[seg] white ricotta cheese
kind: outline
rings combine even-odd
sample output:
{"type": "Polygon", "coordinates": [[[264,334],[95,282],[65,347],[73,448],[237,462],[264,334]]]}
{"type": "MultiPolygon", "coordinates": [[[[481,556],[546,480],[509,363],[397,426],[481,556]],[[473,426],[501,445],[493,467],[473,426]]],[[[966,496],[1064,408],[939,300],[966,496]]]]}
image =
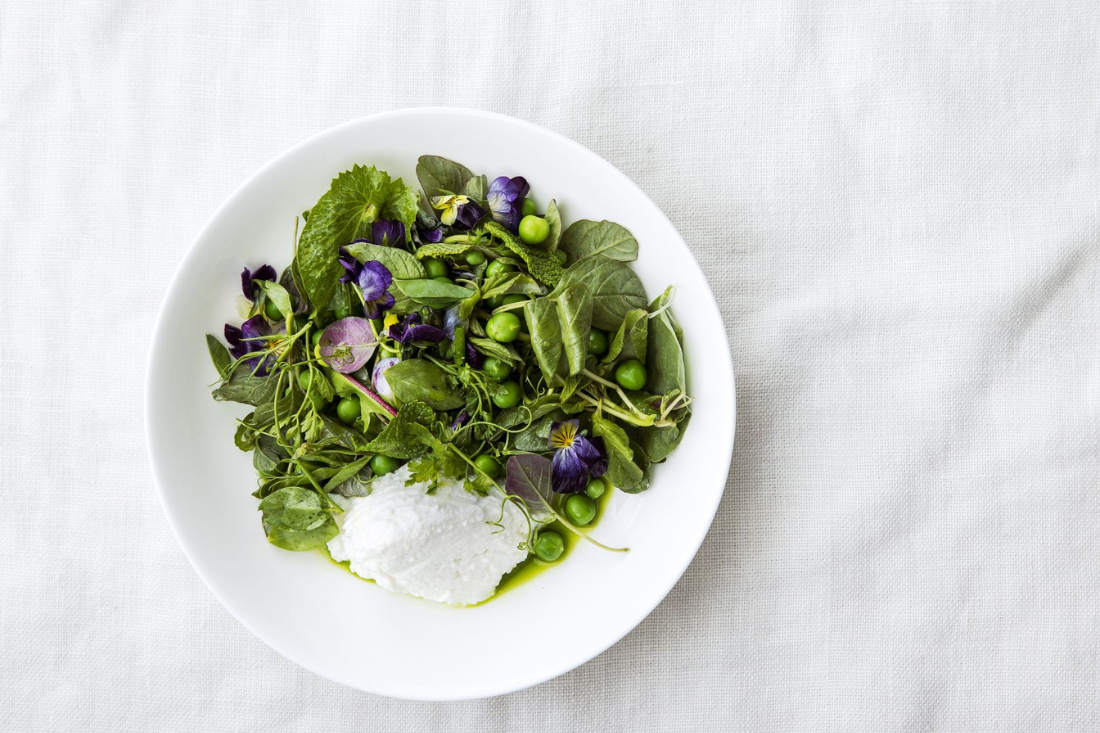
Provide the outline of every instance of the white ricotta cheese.
{"type": "Polygon", "coordinates": [[[502,497],[483,497],[465,490],[459,482],[441,481],[434,494],[425,494],[426,484],[405,485],[409,471],[404,467],[393,473],[375,478],[370,496],[339,500],[345,512],[337,517],[341,532],[327,544],[332,556],[336,561],[350,561],[351,571],[391,591],[403,592],[429,600],[456,605],[471,605],[492,596],[502,577],[528,556],[519,546],[527,539],[528,525],[522,511],[510,501],[504,503],[504,515],[501,519],[502,497]],[[498,521],[505,529],[489,524],[498,521]]]}

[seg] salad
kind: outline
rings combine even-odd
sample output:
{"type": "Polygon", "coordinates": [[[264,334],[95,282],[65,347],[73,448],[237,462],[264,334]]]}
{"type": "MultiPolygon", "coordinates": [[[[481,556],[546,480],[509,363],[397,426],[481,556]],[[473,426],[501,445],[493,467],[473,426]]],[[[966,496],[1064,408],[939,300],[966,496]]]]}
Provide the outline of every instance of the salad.
{"type": "Polygon", "coordinates": [[[241,272],[240,324],[226,324],[223,341],[209,334],[206,343],[220,378],[212,396],[254,408],[237,425],[234,441],[238,449],[252,453],[263,530],[272,544],[290,551],[324,549],[358,573],[391,589],[446,602],[473,603],[492,593],[502,576],[526,562],[553,563],[563,558],[573,538],[614,551],[588,534],[610,490],[640,493],[649,487],[652,464],[664,461],[680,442],[691,416],[681,330],[671,310],[672,287],[650,300],[631,266],[639,244],[627,229],[613,222],[580,220],[565,226],[554,199],[540,210],[524,177],[487,178],[443,157],[422,156],[415,167],[422,193],[372,166],[356,166],[338,175],[296,229],[292,262],[280,274],[269,264],[241,272]],[[464,586],[474,569],[485,576],[474,586],[464,586]]]}

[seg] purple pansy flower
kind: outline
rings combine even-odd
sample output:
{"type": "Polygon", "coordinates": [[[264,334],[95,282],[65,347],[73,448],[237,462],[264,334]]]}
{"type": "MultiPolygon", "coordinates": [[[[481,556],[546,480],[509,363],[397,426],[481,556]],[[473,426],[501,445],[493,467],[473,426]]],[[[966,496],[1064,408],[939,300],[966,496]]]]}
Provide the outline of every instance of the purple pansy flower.
{"type": "Polygon", "coordinates": [[[352,282],[357,282],[359,275],[363,268],[362,263],[348,252],[345,248],[341,248],[338,260],[339,264],[344,267],[346,271],[344,275],[340,277],[339,282],[345,283],[352,282]]]}
{"type": "Polygon", "coordinates": [[[357,283],[362,293],[364,304],[364,313],[367,318],[376,319],[381,317],[383,311],[393,306],[396,298],[388,291],[393,279],[391,273],[381,262],[369,261],[363,265],[357,276],[357,283]]]}
{"type": "Polygon", "coordinates": [[[450,426],[450,430],[454,432],[469,422],[469,415],[467,410],[463,409],[450,426]]]}
{"type": "Polygon", "coordinates": [[[525,178],[521,177],[510,178],[506,176],[502,176],[493,180],[490,185],[487,200],[490,209],[494,220],[502,224],[512,231],[517,232],[522,210],[522,200],[529,191],[529,186],[525,178]]]}
{"type": "Polygon", "coordinates": [[[422,323],[420,315],[415,313],[409,315],[401,322],[391,325],[389,329],[389,336],[400,343],[406,343],[418,341],[440,342],[447,338],[446,331],[436,326],[422,323]]]}
{"type": "Polygon", "coordinates": [[[277,281],[277,274],[275,270],[272,266],[265,264],[253,272],[247,267],[242,270],[241,277],[242,290],[246,298],[252,301],[255,282],[260,280],[277,281]]]}
{"type": "Polygon", "coordinates": [[[597,437],[588,438],[579,433],[579,420],[574,419],[552,423],[548,446],[556,451],[553,457],[551,483],[553,490],[559,493],[577,493],[585,489],[589,479],[601,476],[606,472],[608,463],[602,439],[597,437]]]}
{"type": "Polygon", "coordinates": [[[480,219],[484,216],[484,212],[478,204],[472,201],[469,201],[459,207],[454,226],[468,230],[474,228],[480,219]]]}
{"type": "Polygon", "coordinates": [[[465,350],[466,360],[469,365],[475,369],[481,369],[484,364],[484,357],[469,341],[465,341],[465,350]]]}
{"type": "Polygon", "coordinates": [[[443,231],[442,227],[434,227],[430,228],[423,228],[418,230],[421,238],[424,242],[433,243],[439,243],[443,238],[443,231]]]}
{"type": "MultiPolygon", "coordinates": [[[[225,340],[230,344],[229,352],[233,357],[238,359],[250,353],[267,350],[270,346],[270,341],[261,337],[269,336],[282,332],[285,327],[281,326],[274,330],[265,318],[261,315],[256,315],[245,321],[239,328],[226,323],[224,329],[225,340]]],[[[269,370],[277,358],[275,354],[270,354],[261,362],[260,356],[242,362],[259,376],[266,376],[269,370]]]]}
{"type": "Polygon", "coordinates": [[[372,225],[372,239],[374,244],[384,246],[399,246],[404,243],[405,235],[405,227],[403,223],[395,221],[379,220],[372,225]]]}

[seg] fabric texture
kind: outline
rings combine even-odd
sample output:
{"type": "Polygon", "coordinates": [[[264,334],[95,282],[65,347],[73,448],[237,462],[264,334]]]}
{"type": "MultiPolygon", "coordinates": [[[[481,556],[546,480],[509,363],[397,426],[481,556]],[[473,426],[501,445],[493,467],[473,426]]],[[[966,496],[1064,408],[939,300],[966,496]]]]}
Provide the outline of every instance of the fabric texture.
{"type": "Polygon", "coordinates": [[[1100,30],[1100,6],[1093,1],[1024,3],[697,3],[329,2],[77,2],[5,0],[0,11],[0,478],[4,499],[0,554],[0,729],[7,731],[893,731],[1100,731],[1100,30]],[[206,217],[252,172],[291,145],[334,124],[375,112],[425,104],[475,106],[525,118],[576,139],[624,170],[668,213],[697,256],[721,304],[738,376],[737,445],[724,501],[699,556],[669,597],[627,638],[586,666],[534,689],[491,700],[451,704],[405,703],[356,692],[304,671],[270,650],[230,617],[191,570],[169,529],[152,486],[143,437],[142,399],[146,349],[163,288],[206,217]]]}

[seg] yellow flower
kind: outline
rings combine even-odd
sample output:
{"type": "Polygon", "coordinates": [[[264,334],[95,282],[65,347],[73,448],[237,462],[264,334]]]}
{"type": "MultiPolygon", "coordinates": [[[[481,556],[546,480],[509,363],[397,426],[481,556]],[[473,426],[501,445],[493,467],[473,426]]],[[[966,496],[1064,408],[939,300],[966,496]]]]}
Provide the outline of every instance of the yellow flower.
{"type": "Polygon", "coordinates": [[[471,200],[465,195],[447,195],[445,196],[435,196],[431,198],[431,204],[433,208],[441,212],[440,219],[443,224],[449,226],[453,225],[456,220],[459,208],[466,204],[471,200]]]}

